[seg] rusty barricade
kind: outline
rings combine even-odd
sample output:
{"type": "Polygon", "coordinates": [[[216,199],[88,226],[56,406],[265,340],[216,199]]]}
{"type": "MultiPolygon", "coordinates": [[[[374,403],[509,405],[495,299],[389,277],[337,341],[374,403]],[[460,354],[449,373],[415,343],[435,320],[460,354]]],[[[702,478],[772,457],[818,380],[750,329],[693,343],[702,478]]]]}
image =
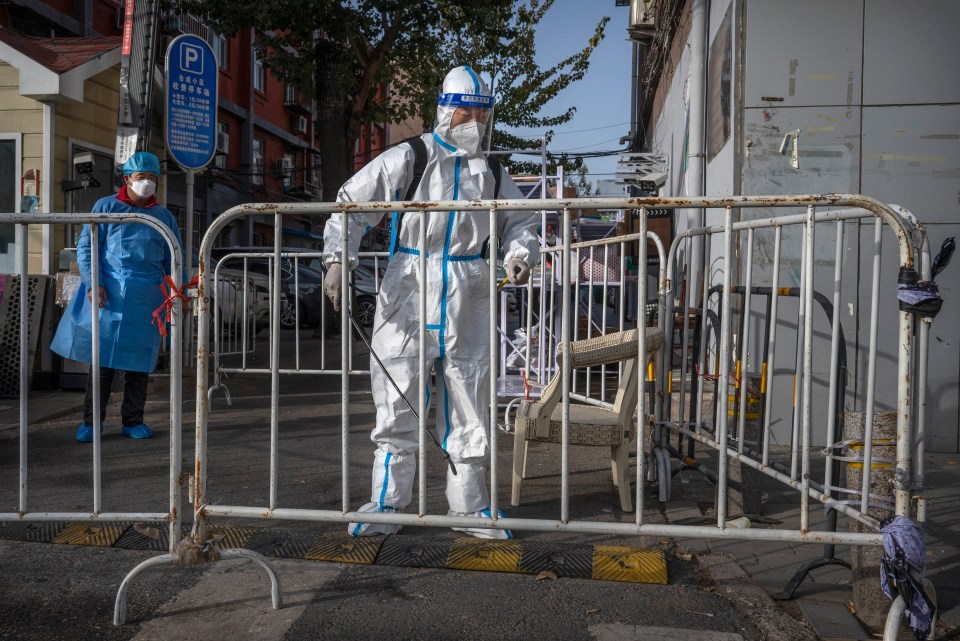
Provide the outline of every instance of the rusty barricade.
{"type": "MultiPolygon", "coordinates": [[[[208,519],[273,519],[347,524],[351,521],[439,527],[466,527],[731,540],[766,540],[875,546],[883,544],[877,521],[865,512],[871,499],[867,490],[854,502],[837,501],[832,479],[818,484],[811,479],[813,396],[815,245],[818,229],[856,219],[872,220],[878,238],[885,229],[896,241],[898,266],[903,274],[929,274],[929,258],[912,217],[867,197],[854,195],[694,198],[636,198],[350,204],[350,212],[409,211],[420,217],[423,243],[427,217],[453,211],[489,216],[491,230],[503,210],[558,210],[560,214],[561,244],[542,253],[554,260],[549,277],[541,265],[539,286],[543,292],[548,278],[559,290],[557,340],[540,340],[539,378],[559,377],[562,384],[559,513],[552,519],[498,517],[498,456],[490,457],[491,517],[476,519],[433,513],[427,507],[427,476],[420,473],[414,512],[359,513],[352,510],[348,465],[352,376],[349,340],[341,340],[341,365],[340,509],[285,508],[280,505],[277,477],[279,351],[271,351],[271,432],[269,497],[266,502],[229,505],[211,500],[208,488],[208,446],[211,279],[207,264],[214,238],[225,225],[242,216],[272,216],[279,239],[284,215],[324,215],[342,210],[341,204],[265,204],[238,206],[217,218],[202,242],[199,294],[196,449],[193,484],[194,546],[204,546],[208,519]],[[569,429],[571,399],[603,404],[609,378],[604,370],[593,386],[567,362],[556,359],[556,344],[566,354],[574,342],[591,338],[593,319],[586,318],[587,336],[581,336],[577,269],[571,210],[603,208],[638,212],[634,234],[602,244],[632,243],[636,266],[633,323],[637,344],[635,354],[643,366],[654,356],[653,376],[636,376],[636,465],[633,519],[617,522],[570,518],[569,429]],[[764,462],[764,443],[749,442],[739,421],[749,413],[750,385],[733,386],[740,398],[732,430],[727,409],[718,399],[726,399],[733,379],[745,379],[757,360],[750,358],[751,298],[758,283],[751,270],[754,234],[763,229],[774,235],[773,290],[780,288],[778,267],[781,233],[790,224],[801,230],[796,254],[801,281],[796,293],[802,313],[798,318],[795,408],[791,444],[792,471],[785,473],[764,462]],[[739,528],[728,524],[725,500],[717,501],[715,525],[683,525],[648,522],[644,519],[645,485],[655,477],[662,488],[670,474],[667,445],[672,432],[719,452],[716,475],[721,499],[726,493],[730,460],[751,466],[798,491],[802,521],[797,529],[739,528]],[[648,286],[647,208],[711,212],[722,217],[721,224],[690,229],[679,236],[655,268],[657,287],[648,286]],[[698,295],[708,298],[716,284],[716,343],[711,351],[702,339],[696,359],[686,358],[691,339],[686,310],[698,295]],[[824,502],[872,531],[850,532],[810,528],[811,499],[824,502]],[[680,337],[684,358],[673,368],[675,287],[681,262],[688,264],[680,337]],[[713,420],[704,412],[702,383],[691,415],[683,411],[692,380],[715,380],[713,420]],[[663,339],[655,350],[648,348],[649,328],[659,323],[663,339]],[[736,334],[733,296],[744,296],[738,311],[746,320],[736,334]],[[719,237],[723,244],[714,251],[696,239],[719,237]],[[775,209],[802,207],[806,213],[773,216],[775,209]],[[691,244],[682,262],[677,255],[682,242],[691,244]],[[734,252],[735,240],[743,237],[745,249],[734,252]],[[582,393],[572,391],[575,380],[583,380],[582,393]],[[648,291],[655,294],[652,310],[648,304],[648,291]],[[691,285],[703,281],[702,294],[691,285]],[[732,365],[741,361],[739,376],[732,365]]],[[[919,324],[919,350],[914,343],[915,318],[912,313],[897,311],[895,455],[890,463],[896,482],[890,506],[896,515],[923,517],[913,498],[915,480],[921,478],[923,397],[925,382],[926,323],[919,324]]],[[[874,440],[869,427],[875,401],[877,334],[872,331],[865,402],[858,406],[869,417],[861,448],[865,487],[869,484],[874,440]]],[[[420,424],[419,468],[423,471],[431,446],[426,437],[427,400],[423,392],[416,401],[420,424]]],[[[499,303],[497,263],[490,260],[487,292],[491,310],[499,303]]],[[[880,315],[880,253],[876,253],[871,319],[880,315]]],[[[495,313],[490,313],[490,362],[497,360],[501,342],[495,313]]],[[[497,452],[498,413],[492,410],[488,432],[492,452],[497,452]]],[[[489,405],[498,407],[497,368],[491,367],[489,405]]],[[[831,364],[838,358],[839,339],[835,332],[828,341],[831,364]]],[[[351,336],[350,317],[341,315],[341,336],[351,336]]],[[[836,430],[823,443],[835,458],[836,430]]],[[[425,316],[426,292],[420,288],[421,333],[425,316]]],[[[528,373],[534,362],[527,342],[523,366],[528,373]]],[[[534,336],[533,311],[527,311],[527,336],[534,336]]],[[[537,319],[544,332],[552,321],[546,313],[537,319]]],[[[343,271],[342,291],[349,291],[349,272],[343,271]]],[[[421,350],[420,375],[424,378],[428,366],[421,350]]],[[[490,255],[495,255],[499,238],[490,237],[490,255]]],[[[420,278],[426,275],[425,256],[420,257],[420,278]]],[[[889,615],[899,621],[902,602],[889,615]]],[[[601,320],[600,336],[612,329],[601,320]]],[[[274,605],[280,601],[274,576],[274,605]]],[[[143,565],[127,576],[123,589],[143,565]]]]}

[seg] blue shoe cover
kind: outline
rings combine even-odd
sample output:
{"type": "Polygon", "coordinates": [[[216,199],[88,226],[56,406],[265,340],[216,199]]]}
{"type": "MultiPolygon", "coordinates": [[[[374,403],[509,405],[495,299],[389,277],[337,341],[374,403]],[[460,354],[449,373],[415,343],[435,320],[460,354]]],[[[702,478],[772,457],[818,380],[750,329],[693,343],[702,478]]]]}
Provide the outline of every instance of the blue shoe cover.
{"type": "MultiPolygon", "coordinates": [[[[85,422],[81,422],[76,431],[75,438],[76,442],[88,443],[93,441],[93,432],[92,425],[86,424],[85,422]]],[[[104,433],[102,424],[100,428],[100,434],[104,433]]]]}
{"type": "Polygon", "coordinates": [[[153,434],[149,427],[145,424],[141,424],[134,426],[123,426],[121,431],[123,435],[135,439],[147,439],[152,438],[153,434]]]}

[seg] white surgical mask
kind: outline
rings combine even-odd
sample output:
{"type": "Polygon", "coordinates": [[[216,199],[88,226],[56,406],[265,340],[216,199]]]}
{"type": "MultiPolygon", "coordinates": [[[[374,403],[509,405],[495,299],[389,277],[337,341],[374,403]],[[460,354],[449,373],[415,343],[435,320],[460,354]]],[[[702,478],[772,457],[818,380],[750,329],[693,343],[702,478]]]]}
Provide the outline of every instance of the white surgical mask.
{"type": "Polygon", "coordinates": [[[485,124],[477,121],[473,121],[453,127],[450,131],[450,137],[457,145],[461,149],[469,155],[476,155],[480,153],[482,149],[482,144],[485,133],[485,124]]]}
{"type": "Polygon", "coordinates": [[[156,191],[157,184],[153,181],[146,179],[136,181],[132,182],[130,186],[134,193],[141,198],[148,198],[154,195],[156,191]]]}

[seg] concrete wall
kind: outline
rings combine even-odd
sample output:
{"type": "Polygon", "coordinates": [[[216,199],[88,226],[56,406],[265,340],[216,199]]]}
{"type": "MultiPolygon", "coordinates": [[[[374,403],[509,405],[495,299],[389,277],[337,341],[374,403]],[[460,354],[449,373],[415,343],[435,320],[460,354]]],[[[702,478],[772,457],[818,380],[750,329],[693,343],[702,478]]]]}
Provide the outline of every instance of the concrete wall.
{"type": "MultiPolygon", "coordinates": [[[[733,136],[706,165],[706,194],[761,194],[860,193],[911,209],[925,225],[934,255],[945,237],[960,235],[960,60],[960,44],[953,33],[960,22],[960,4],[946,0],[924,0],[916,3],[870,0],[839,3],[828,0],[734,0],[733,136]],[[791,167],[789,156],[778,153],[784,133],[800,128],[797,168],[791,167]]],[[[927,448],[955,452],[960,446],[958,391],[960,380],[960,305],[953,298],[956,264],[938,279],[946,304],[932,326],[927,448]]],[[[869,342],[869,311],[872,297],[873,225],[845,224],[841,326],[848,344],[847,407],[862,409],[866,395],[866,347],[869,342]]],[[[684,154],[689,86],[689,36],[680,29],[681,42],[671,48],[676,54],[663,74],[650,135],[651,149],[670,156],[670,182],[663,194],[685,195],[684,154]]],[[[877,409],[890,409],[895,402],[896,322],[896,280],[898,264],[893,236],[886,231],[882,243],[877,409]]],[[[819,227],[815,247],[815,288],[831,297],[834,270],[836,226],[819,227]]],[[[829,322],[820,310],[815,316],[815,411],[824,411],[828,379],[829,322]]],[[[777,407],[788,414],[792,400],[795,359],[792,346],[777,355],[770,386],[777,407]]],[[[780,286],[799,285],[800,236],[798,231],[784,231],[780,286]]],[[[773,234],[765,231],[754,239],[754,284],[770,284],[773,234]]],[[[783,298],[777,344],[796,345],[796,301],[783,298]]],[[[710,47],[731,2],[710,2],[710,47]]],[[[743,210],[743,217],[794,214],[796,210],[743,210]]],[[[758,367],[763,346],[757,338],[751,344],[751,369],[758,367]]],[[[724,261],[714,246],[710,258],[717,278],[724,261]]],[[[777,441],[789,438],[790,424],[774,426],[777,441]]],[[[814,440],[825,442],[825,431],[820,423],[814,440]]],[[[710,212],[707,223],[719,222],[720,212],[710,212]]],[[[742,258],[747,248],[742,243],[737,250],[742,258]]]]}

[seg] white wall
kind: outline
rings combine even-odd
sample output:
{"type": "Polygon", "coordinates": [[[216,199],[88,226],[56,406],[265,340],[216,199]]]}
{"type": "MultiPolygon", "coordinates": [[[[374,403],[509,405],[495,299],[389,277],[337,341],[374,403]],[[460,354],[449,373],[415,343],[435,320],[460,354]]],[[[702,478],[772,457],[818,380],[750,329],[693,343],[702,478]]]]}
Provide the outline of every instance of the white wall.
{"type": "MultiPolygon", "coordinates": [[[[734,86],[743,90],[732,97],[734,135],[706,167],[706,195],[751,194],[860,193],[910,208],[927,227],[934,255],[944,237],[960,234],[960,65],[960,42],[954,33],[960,21],[960,3],[950,0],[920,0],[912,4],[885,0],[858,0],[840,3],[830,0],[740,0],[734,3],[734,86]],[[799,168],[790,167],[789,157],[778,153],[783,134],[799,127],[799,168]],[[741,19],[735,9],[742,7],[745,30],[741,51],[737,33],[741,19]],[[738,78],[737,55],[743,55],[744,78],[738,78]],[[737,127],[742,128],[743,149],[737,149],[737,127]]],[[[927,448],[955,452],[960,448],[960,301],[952,298],[960,265],[954,265],[938,280],[946,303],[932,326],[927,448]]],[[[871,296],[873,227],[848,224],[843,253],[842,325],[849,350],[847,408],[862,409],[866,393],[865,353],[871,296]]],[[[684,149],[689,89],[689,41],[670,79],[664,106],[651,131],[652,149],[670,156],[670,183],[664,195],[685,196],[684,149]]],[[[888,232],[883,242],[880,338],[877,409],[889,409],[895,398],[896,345],[889,339],[896,331],[896,280],[898,265],[893,237],[888,232]]],[[[823,226],[815,242],[816,290],[832,295],[835,226],[823,226]]],[[[830,327],[820,312],[815,323],[815,404],[824,408],[829,371],[824,350],[830,327]]],[[[789,410],[793,386],[793,346],[777,356],[770,387],[781,410],[789,410]]],[[[781,286],[798,285],[800,245],[798,232],[784,232],[781,286]]],[[[771,284],[772,232],[764,232],[755,238],[754,285],[771,284]]],[[[795,346],[796,301],[784,299],[777,342],[795,346]]],[[[730,2],[710,2],[710,47],[730,2]]],[[[743,216],[759,217],[797,212],[781,210],[744,210],[743,216]]],[[[723,263],[719,248],[711,248],[715,283],[723,263]]],[[[759,364],[762,346],[758,340],[752,347],[751,369],[759,364]]],[[[789,434],[789,425],[777,426],[776,438],[782,442],[789,434]]],[[[707,224],[720,223],[722,212],[709,212],[707,224]]],[[[826,440],[822,425],[818,425],[817,443],[826,440]]],[[[689,226],[680,216],[678,230],[689,226]]]]}

